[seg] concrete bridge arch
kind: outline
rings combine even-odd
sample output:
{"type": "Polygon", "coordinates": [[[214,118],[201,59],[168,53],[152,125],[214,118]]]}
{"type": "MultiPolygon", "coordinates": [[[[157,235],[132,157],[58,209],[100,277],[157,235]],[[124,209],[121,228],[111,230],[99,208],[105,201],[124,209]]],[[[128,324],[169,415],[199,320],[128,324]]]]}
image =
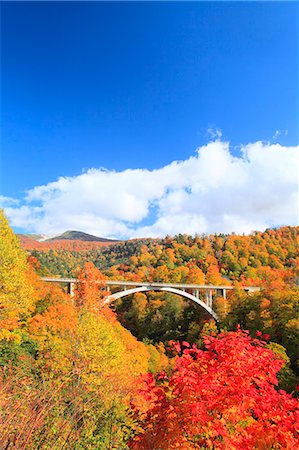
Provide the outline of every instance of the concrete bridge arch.
{"type": "Polygon", "coordinates": [[[123,297],[140,292],[159,291],[172,293],[183,297],[193,301],[203,308],[212,318],[218,321],[218,317],[211,307],[201,300],[195,296],[191,294],[180,289],[169,287],[144,286],[143,286],[138,286],[138,287],[130,289],[123,290],[112,294],[105,298],[105,302],[106,304],[123,297]]]}

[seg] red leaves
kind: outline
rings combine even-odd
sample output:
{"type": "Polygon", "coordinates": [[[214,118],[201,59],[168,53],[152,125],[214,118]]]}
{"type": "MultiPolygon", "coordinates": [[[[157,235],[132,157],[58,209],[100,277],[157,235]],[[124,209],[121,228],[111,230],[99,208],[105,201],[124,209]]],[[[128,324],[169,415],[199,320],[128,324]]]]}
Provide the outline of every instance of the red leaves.
{"type": "MultiPolygon", "coordinates": [[[[272,448],[293,449],[298,445],[298,430],[295,425],[299,418],[297,401],[285,392],[274,389],[277,382],[276,374],[283,363],[259,340],[250,338],[248,334],[239,330],[235,332],[223,333],[216,337],[210,336],[206,338],[208,347],[205,351],[185,346],[182,356],[177,358],[173,374],[169,377],[164,373],[157,377],[157,383],[152,378],[145,388],[147,397],[151,398],[149,409],[143,417],[144,434],[139,436],[139,440],[131,443],[131,447],[140,450],[151,449],[197,448],[238,449],[249,450],[253,448],[266,449],[272,448]]],[[[177,343],[176,350],[181,352],[181,346],[177,343]]]]}
{"type": "Polygon", "coordinates": [[[175,352],[179,354],[181,351],[181,344],[178,342],[174,341],[170,340],[172,341],[169,341],[169,347],[174,350],[175,350],[175,352]]]}

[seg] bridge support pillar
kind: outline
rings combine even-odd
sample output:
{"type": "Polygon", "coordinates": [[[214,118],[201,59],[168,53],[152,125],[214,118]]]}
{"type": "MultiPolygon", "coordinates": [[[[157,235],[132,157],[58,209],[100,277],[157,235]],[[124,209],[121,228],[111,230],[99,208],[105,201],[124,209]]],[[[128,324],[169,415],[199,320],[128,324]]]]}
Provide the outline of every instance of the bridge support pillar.
{"type": "Polygon", "coordinates": [[[226,289],[223,289],[223,298],[226,299],[226,289]]]}
{"type": "Polygon", "coordinates": [[[72,298],[74,295],[74,283],[70,282],[69,282],[67,286],[67,292],[72,298]]]}
{"type": "Polygon", "coordinates": [[[213,300],[212,291],[211,289],[207,290],[206,291],[206,303],[208,307],[212,308],[212,304],[213,300]]]}

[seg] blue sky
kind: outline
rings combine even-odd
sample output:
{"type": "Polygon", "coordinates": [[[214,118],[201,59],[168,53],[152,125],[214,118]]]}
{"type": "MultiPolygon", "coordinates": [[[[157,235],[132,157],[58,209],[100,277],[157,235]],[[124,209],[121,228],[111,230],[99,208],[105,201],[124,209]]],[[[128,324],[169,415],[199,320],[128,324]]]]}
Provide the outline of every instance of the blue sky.
{"type": "MultiPolygon", "coordinates": [[[[162,169],[177,160],[186,161],[198,156],[196,149],[204,147],[209,141],[221,138],[221,143],[230,142],[229,153],[232,157],[240,156],[245,145],[259,141],[275,144],[279,142],[283,149],[298,145],[298,2],[175,2],[90,3],[68,2],[33,3],[1,2],[2,45],[1,59],[2,93],[1,111],[2,131],[1,195],[20,202],[6,202],[9,217],[17,230],[56,232],[69,225],[108,235],[127,237],[157,220],[165,193],[182,188],[168,183],[156,197],[146,198],[146,210],[136,218],[110,214],[107,220],[118,221],[118,225],[109,222],[101,227],[104,206],[91,205],[84,222],[76,221],[83,205],[74,205],[68,219],[58,225],[45,198],[29,195],[29,201],[26,192],[54,182],[60,177],[73,177],[74,183],[83,171],[102,168],[121,173],[127,169],[162,169]],[[222,136],[215,136],[215,130],[221,130],[222,136]],[[97,226],[88,226],[92,220],[97,226]]],[[[270,216],[266,221],[252,221],[252,226],[280,225],[270,216]]],[[[195,230],[212,230],[199,222],[195,230]]],[[[121,192],[121,182],[118,177],[115,181],[121,192]]],[[[186,192],[194,187],[190,185],[182,187],[186,192]]],[[[288,215],[280,221],[293,220],[288,215]]],[[[51,198],[56,195],[50,186],[51,198]]],[[[181,223],[182,233],[187,228],[181,223]]]]}

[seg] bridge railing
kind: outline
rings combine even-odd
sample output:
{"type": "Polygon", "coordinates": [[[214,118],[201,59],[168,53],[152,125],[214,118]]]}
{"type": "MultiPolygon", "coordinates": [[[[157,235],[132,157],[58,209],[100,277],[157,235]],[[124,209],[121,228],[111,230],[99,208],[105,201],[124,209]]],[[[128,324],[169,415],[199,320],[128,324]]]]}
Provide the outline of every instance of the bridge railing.
{"type": "MultiPolygon", "coordinates": [[[[150,286],[159,288],[160,287],[173,287],[183,289],[216,290],[234,290],[236,286],[228,285],[202,285],[186,283],[164,283],[160,282],[140,281],[111,280],[107,279],[104,283],[108,286],[121,286],[119,287],[128,286],[126,287],[150,286]]],[[[45,282],[64,283],[76,283],[79,281],[75,278],[67,278],[45,277],[40,278],[45,282]]],[[[262,288],[255,286],[240,286],[246,291],[258,291],[262,288]]],[[[102,281],[95,281],[95,283],[102,283],[102,281]]]]}

